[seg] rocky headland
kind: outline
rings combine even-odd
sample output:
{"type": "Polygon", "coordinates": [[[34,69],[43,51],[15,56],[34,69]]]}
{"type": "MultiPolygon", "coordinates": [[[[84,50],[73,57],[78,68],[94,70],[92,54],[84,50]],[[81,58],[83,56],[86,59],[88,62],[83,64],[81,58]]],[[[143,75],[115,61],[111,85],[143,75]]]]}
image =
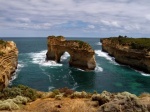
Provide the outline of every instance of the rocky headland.
{"type": "Polygon", "coordinates": [[[6,41],[0,40],[0,90],[1,90],[6,87],[7,87],[9,83],[9,79],[10,80],[12,75],[15,71],[17,67],[18,61],[18,50],[15,43],[12,41],[6,41]]]}
{"type": "Polygon", "coordinates": [[[147,73],[150,73],[150,39],[148,38],[129,38],[125,36],[126,37],[120,36],[119,37],[115,37],[105,38],[100,39],[100,40],[102,44],[102,50],[109,53],[109,55],[113,56],[117,62],[123,64],[131,66],[131,67],[141,71],[143,71],[147,73]]]}
{"type": "Polygon", "coordinates": [[[61,62],[60,61],[61,56],[65,53],[63,52],[68,52],[70,54],[70,58],[69,65],[72,67],[81,68],[79,69],[88,70],[86,71],[90,70],[94,70],[96,66],[95,55],[95,53],[91,46],[87,43],[82,41],[76,40],[67,40],[62,36],[56,36],[58,37],[53,36],[49,36],[47,39],[47,43],[48,49],[46,56],[46,59],[49,60],[53,60],[57,62],[61,62]]]}

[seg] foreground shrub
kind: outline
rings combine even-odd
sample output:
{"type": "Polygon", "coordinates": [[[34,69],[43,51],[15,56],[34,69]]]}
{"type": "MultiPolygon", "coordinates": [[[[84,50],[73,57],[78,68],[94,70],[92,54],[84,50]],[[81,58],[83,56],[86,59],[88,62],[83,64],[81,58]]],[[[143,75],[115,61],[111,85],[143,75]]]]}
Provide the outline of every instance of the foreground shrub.
{"type": "Polygon", "coordinates": [[[146,97],[150,97],[150,94],[145,92],[141,94],[140,94],[139,98],[146,97]]]}
{"type": "Polygon", "coordinates": [[[75,91],[70,89],[66,87],[64,88],[59,89],[59,92],[64,94],[65,97],[67,97],[74,93],[74,92],[75,91]]]}
{"type": "Polygon", "coordinates": [[[12,99],[14,103],[19,104],[25,104],[30,100],[28,98],[21,96],[17,96],[17,97],[12,99]]]}
{"type": "Polygon", "coordinates": [[[28,98],[22,96],[18,96],[12,99],[3,100],[2,102],[0,99],[0,110],[14,110],[19,109],[18,103],[19,104],[25,104],[29,101],[28,98]]]}
{"type": "Polygon", "coordinates": [[[88,98],[89,96],[89,94],[84,91],[80,92],[76,92],[78,91],[75,92],[69,97],[74,98],[88,98]]]}
{"type": "Polygon", "coordinates": [[[34,101],[38,96],[37,92],[35,92],[37,91],[33,89],[23,85],[19,85],[16,87],[11,87],[13,88],[8,87],[4,89],[2,89],[4,90],[0,92],[0,99],[6,100],[4,99],[12,98],[10,99],[17,97],[18,95],[21,96],[27,97],[32,101],[34,101]]]}

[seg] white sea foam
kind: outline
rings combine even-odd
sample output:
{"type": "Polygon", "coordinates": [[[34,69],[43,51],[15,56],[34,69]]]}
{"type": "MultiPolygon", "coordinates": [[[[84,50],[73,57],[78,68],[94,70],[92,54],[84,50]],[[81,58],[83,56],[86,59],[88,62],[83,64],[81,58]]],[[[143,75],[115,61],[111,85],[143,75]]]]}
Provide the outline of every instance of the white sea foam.
{"type": "Polygon", "coordinates": [[[59,64],[54,61],[47,61],[45,60],[46,56],[46,54],[47,50],[44,50],[39,52],[33,53],[29,53],[29,55],[32,59],[32,63],[41,65],[42,66],[52,66],[50,67],[58,66],[62,66],[62,64],[59,64]]]}
{"type": "Polygon", "coordinates": [[[98,56],[103,57],[106,59],[110,61],[113,61],[113,58],[112,57],[107,54],[109,53],[106,53],[100,50],[95,50],[95,52],[98,56]]]}
{"type": "Polygon", "coordinates": [[[48,91],[50,91],[56,87],[50,86],[48,87],[48,91]]]}
{"type": "Polygon", "coordinates": [[[17,69],[16,70],[13,74],[10,81],[9,80],[9,85],[12,85],[12,81],[16,79],[18,76],[18,74],[25,65],[22,61],[18,61],[17,69]]]}
{"type": "Polygon", "coordinates": [[[140,73],[141,75],[146,76],[150,76],[150,74],[142,72],[142,71],[135,70],[135,71],[140,73]]]}
{"type": "Polygon", "coordinates": [[[96,45],[102,45],[102,43],[101,42],[97,42],[96,45]]]}
{"type": "Polygon", "coordinates": [[[63,61],[67,59],[69,56],[70,58],[70,54],[67,52],[65,52],[61,57],[61,61],[63,61]]]}
{"type": "Polygon", "coordinates": [[[103,70],[103,68],[97,65],[95,69],[95,72],[102,72],[103,70]]]}
{"type": "Polygon", "coordinates": [[[142,73],[141,71],[141,75],[146,76],[150,76],[150,74],[142,73]]]}

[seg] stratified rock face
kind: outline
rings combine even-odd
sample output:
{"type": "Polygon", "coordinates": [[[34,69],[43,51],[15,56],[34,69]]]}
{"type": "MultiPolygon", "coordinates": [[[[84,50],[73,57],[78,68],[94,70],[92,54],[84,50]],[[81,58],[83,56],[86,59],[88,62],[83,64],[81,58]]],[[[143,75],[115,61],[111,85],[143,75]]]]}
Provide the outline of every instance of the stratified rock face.
{"type": "Polygon", "coordinates": [[[96,66],[95,56],[95,52],[94,51],[89,44],[86,43],[82,41],[74,40],[67,40],[62,36],[54,37],[56,36],[50,36],[47,38],[48,44],[47,42],[48,47],[48,51],[46,55],[47,56],[47,60],[55,60],[56,62],[60,62],[60,60],[61,56],[65,53],[63,52],[68,52],[70,54],[70,58],[69,65],[73,67],[79,68],[85,70],[94,70],[96,66]]]}
{"type": "Polygon", "coordinates": [[[15,43],[12,41],[6,41],[0,40],[0,90],[1,90],[7,86],[8,86],[10,78],[11,78],[11,76],[15,71],[17,67],[18,59],[18,50],[15,43]]]}
{"type": "Polygon", "coordinates": [[[102,50],[109,53],[109,55],[114,56],[116,61],[122,64],[125,64],[130,66],[138,70],[145,71],[143,72],[150,73],[150,43],[150,39],[146,38],[140,38],[136,39],[132,38],[119,38],[115,37],[117,38],[105,38],[101,39],[102,45],[102,50]]]}

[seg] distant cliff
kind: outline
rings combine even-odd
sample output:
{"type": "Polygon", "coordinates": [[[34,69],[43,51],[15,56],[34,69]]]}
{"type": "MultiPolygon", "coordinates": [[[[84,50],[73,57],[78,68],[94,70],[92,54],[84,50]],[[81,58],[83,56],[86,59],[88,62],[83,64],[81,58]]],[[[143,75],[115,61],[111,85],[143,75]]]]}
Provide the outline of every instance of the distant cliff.
{"type": "Polygon", "coordinates": [[[65,51],[69,53],[70,55],[70,59],[69,64],[70,66],[79,68],[85,70],[94,70],[96,66],[95,56],[95,52],[94,51],[88,43],[82,41],[76,40],[67,40],[62,36],[54,37],[56,36],[49,36],[47,39],[48,51],[46,55],[47,56],[47,60],[55,60],[56,62],[60,62],[60,59],[62,55],[63,55],[65,51]]]}
{"type": "Polygon", "coordinates": [[[15,43],[12,41],[6,41],[0,40],[0,90],[1,90],[8,85],[10,79],[12,74],[13,74],[13,71],[14,73],[17,67],[18,54],[18,50],[15,43]]]}
{"type": "Polygon", "coordinates": [[[150,38],[130,38],[119,36],[120,37],[106,38],[101,39],[102,45],[102,50],[109,53],[109,55],[114,56],[116,61],[120,63],[128,65],[138,70],[145,71],[143,72],[150,73],[150,38]]]}

